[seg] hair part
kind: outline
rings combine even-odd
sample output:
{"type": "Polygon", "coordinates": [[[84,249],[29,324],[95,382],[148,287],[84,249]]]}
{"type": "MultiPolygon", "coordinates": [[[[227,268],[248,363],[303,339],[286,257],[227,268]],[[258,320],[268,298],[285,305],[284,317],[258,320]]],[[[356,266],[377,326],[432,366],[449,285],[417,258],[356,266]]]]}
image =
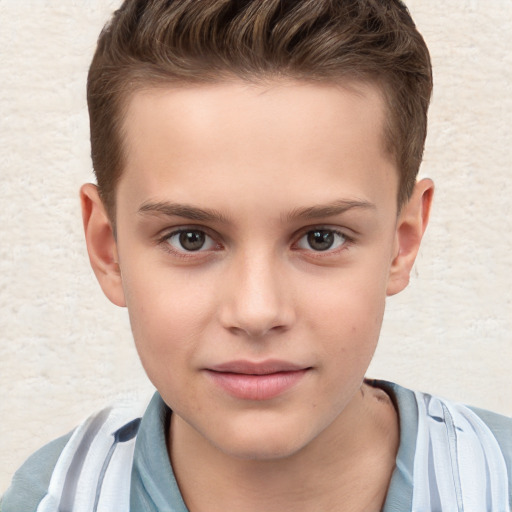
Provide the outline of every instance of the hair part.
{"type": "Polygon", "coordinates": [[[90,120],[92,160],[100,194],[113,223],[115,218],[115,191],[124,166],[123,123],[128,101],[136,91],[147,87],[221,82],[235,78],[252,82],[282,78],[313,82],[331,82],[356,81],[376,84],[384,95],[387,112],[384,134],[386,148],[395,160],[399,174],[398,207],[404,204],[411,195],[422,158],[427,128],[427,113],[432,90],[432,76],[429,52],[406,7],[400,0],[126,0],[101,32],[88,77],[87,92],[90,120]]]}

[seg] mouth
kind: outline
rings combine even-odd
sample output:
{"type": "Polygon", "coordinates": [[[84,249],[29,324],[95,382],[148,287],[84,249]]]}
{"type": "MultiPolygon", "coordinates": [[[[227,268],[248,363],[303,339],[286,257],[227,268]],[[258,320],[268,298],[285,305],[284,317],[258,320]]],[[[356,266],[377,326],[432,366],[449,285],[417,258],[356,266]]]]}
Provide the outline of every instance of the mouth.
{"type": "Polygon", "coordinates": [[[206,373],[216,386],[233,397],[244,400],[268,400],[278,397],[299,383],[311,368],[298,365],[289,362],[276,360],[269,360],[264,362],[233,361],[214,366],[205,370],[206,373]]]}

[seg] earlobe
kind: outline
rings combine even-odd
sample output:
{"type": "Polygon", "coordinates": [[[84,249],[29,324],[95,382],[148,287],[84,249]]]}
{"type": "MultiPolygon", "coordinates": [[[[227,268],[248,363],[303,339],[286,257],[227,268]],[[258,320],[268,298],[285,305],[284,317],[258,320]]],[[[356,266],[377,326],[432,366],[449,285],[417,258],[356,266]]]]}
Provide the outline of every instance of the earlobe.
{"type": "Polygon", "coordinates": [[[419,249],[422,238],[428,223],[433,197],[434,185],[431,179],[424,179],[416,183],[413,193],[407,203],[403,206],[397,223],[396,234],[396,254],[391,266],[387,290],[387,295],[391,296],[401,291],[408,285],[411,271],[419,249]]]}
{"type": "Polygon", "coordinates": [[[124,297],[121,274],[119,265],[116,241],[110,220],[98,192],[97,186],[89,183],[82,186],[80,190],[83,223],[87,248],[91,265],[101,287],[108,299],[115,304],[122,307],[126,305],[124,297]]]}

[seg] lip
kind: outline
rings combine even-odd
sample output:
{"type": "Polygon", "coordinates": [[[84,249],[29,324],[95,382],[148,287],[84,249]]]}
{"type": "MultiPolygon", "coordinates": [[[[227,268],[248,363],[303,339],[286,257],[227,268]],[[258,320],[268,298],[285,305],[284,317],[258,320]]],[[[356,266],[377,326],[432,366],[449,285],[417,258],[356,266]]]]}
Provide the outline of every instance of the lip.
{"type": "Polygon", "coordinates": [[[261,362],[238,360],[224,363],[205,369],[205,371],[214,384],[235,398],[260,401],[275,398],[297,385],[311,368],[279,360],[269,360],[261,362]]]}

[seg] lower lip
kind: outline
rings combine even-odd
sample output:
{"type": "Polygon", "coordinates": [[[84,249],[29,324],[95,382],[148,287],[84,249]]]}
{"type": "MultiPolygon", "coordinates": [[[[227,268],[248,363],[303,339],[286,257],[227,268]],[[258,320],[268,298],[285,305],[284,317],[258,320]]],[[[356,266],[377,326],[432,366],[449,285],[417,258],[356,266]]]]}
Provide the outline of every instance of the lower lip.
{"type": "Polygon", "coordinates": [[[206,371],[210,377],[218,386],[231,395],[237,398],[247,400],[268,400],[277,397],[297,384],[304,376],[308,370],[303,368],[303,370],[280,372],[262,375],[258,375],[210,371],[206,371]]]}

